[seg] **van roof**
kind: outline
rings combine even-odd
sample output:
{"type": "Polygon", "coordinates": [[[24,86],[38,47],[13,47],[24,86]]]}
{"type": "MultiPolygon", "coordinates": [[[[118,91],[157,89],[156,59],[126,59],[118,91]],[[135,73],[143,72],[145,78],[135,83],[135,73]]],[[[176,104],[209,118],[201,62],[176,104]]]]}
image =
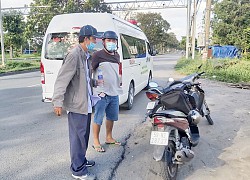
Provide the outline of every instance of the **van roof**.
{"type": "Polygon", "coordinates": [[[110,13],[73,13],[69,14],[63,14],[54,16],[49,25],[47,29],[46,33],[65,32],[75,32],[73,31],[79,32],[79,29],[83,26],[88,24],[94,26],[97,30],[99,32],[103,32],[109,30],[115,30],[116,32],[116,28],[114,24],[114,20],[117,21],[125,26],[129,26],[135,30],[137,31],[141,31],[142,32],[140,28],[110,13]]]}

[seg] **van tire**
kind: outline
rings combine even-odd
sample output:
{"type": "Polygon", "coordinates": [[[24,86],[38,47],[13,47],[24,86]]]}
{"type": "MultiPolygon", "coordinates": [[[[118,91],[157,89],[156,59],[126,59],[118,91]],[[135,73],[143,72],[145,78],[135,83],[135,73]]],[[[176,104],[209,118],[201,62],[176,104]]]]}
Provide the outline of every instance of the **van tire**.
{"type": "Polygon", "coordinates": [[[149,84],[152,79],[152,75],[151,70],[148,77],[148,82],[146,87],[143,89],[148,90],[150,88],[149,85],[149,84]]]}
{"type": "Polygon", "coordinates": [[[130,83],[128,93],[128,98],[126,104],[126,109],[128,110],[132,109],[134,98],[134,85],[131,81],[130,83]]]}

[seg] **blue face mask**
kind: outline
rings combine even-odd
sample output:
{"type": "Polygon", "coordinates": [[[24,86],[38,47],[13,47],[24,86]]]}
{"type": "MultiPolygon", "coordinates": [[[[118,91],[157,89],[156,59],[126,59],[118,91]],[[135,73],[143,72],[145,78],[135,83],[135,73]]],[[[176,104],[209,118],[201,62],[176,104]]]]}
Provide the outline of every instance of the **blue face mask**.
{"type": "Polygon", "coordinates": [[[89,45],[86,45],[88,50],[90,51],[94,51],[93,50],[95,47],[95,43],[91,42],[90,43],[89,45]]]}
{"type": "Polygon", "coordinates": [[[117,46],[116,43],[112,42],[107,42],[106,45],[106,49],[111,52],[113,52],[117,50],[117,46]]]}

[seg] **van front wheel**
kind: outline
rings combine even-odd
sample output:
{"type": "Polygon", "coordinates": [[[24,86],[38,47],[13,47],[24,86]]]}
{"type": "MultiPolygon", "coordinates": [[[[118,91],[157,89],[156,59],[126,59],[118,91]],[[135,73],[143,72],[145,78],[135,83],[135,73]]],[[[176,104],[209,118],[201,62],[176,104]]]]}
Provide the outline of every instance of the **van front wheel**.
{"type": "Polygon", "coordinates": [[[126,105],[126,109],[130,110],[131,109],[132,109],[134,98],[134,86],[132,82],[131,82],[129,86],[128,95],[128,99],[126,105]]]}

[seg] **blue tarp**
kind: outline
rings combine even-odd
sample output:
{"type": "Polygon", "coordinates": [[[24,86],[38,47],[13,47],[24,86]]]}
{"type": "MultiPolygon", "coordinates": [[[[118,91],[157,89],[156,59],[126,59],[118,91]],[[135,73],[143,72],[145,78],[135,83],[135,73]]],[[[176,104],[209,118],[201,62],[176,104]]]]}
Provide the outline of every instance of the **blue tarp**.
{"type": "Polygon", "coordinates": [[[238,56],[238,49],[234,46],[228,45],[224,45],[226,46],[213,46],[211,47],[212,51],[212,57],[215,58],[237,58],[238,56]]]}

